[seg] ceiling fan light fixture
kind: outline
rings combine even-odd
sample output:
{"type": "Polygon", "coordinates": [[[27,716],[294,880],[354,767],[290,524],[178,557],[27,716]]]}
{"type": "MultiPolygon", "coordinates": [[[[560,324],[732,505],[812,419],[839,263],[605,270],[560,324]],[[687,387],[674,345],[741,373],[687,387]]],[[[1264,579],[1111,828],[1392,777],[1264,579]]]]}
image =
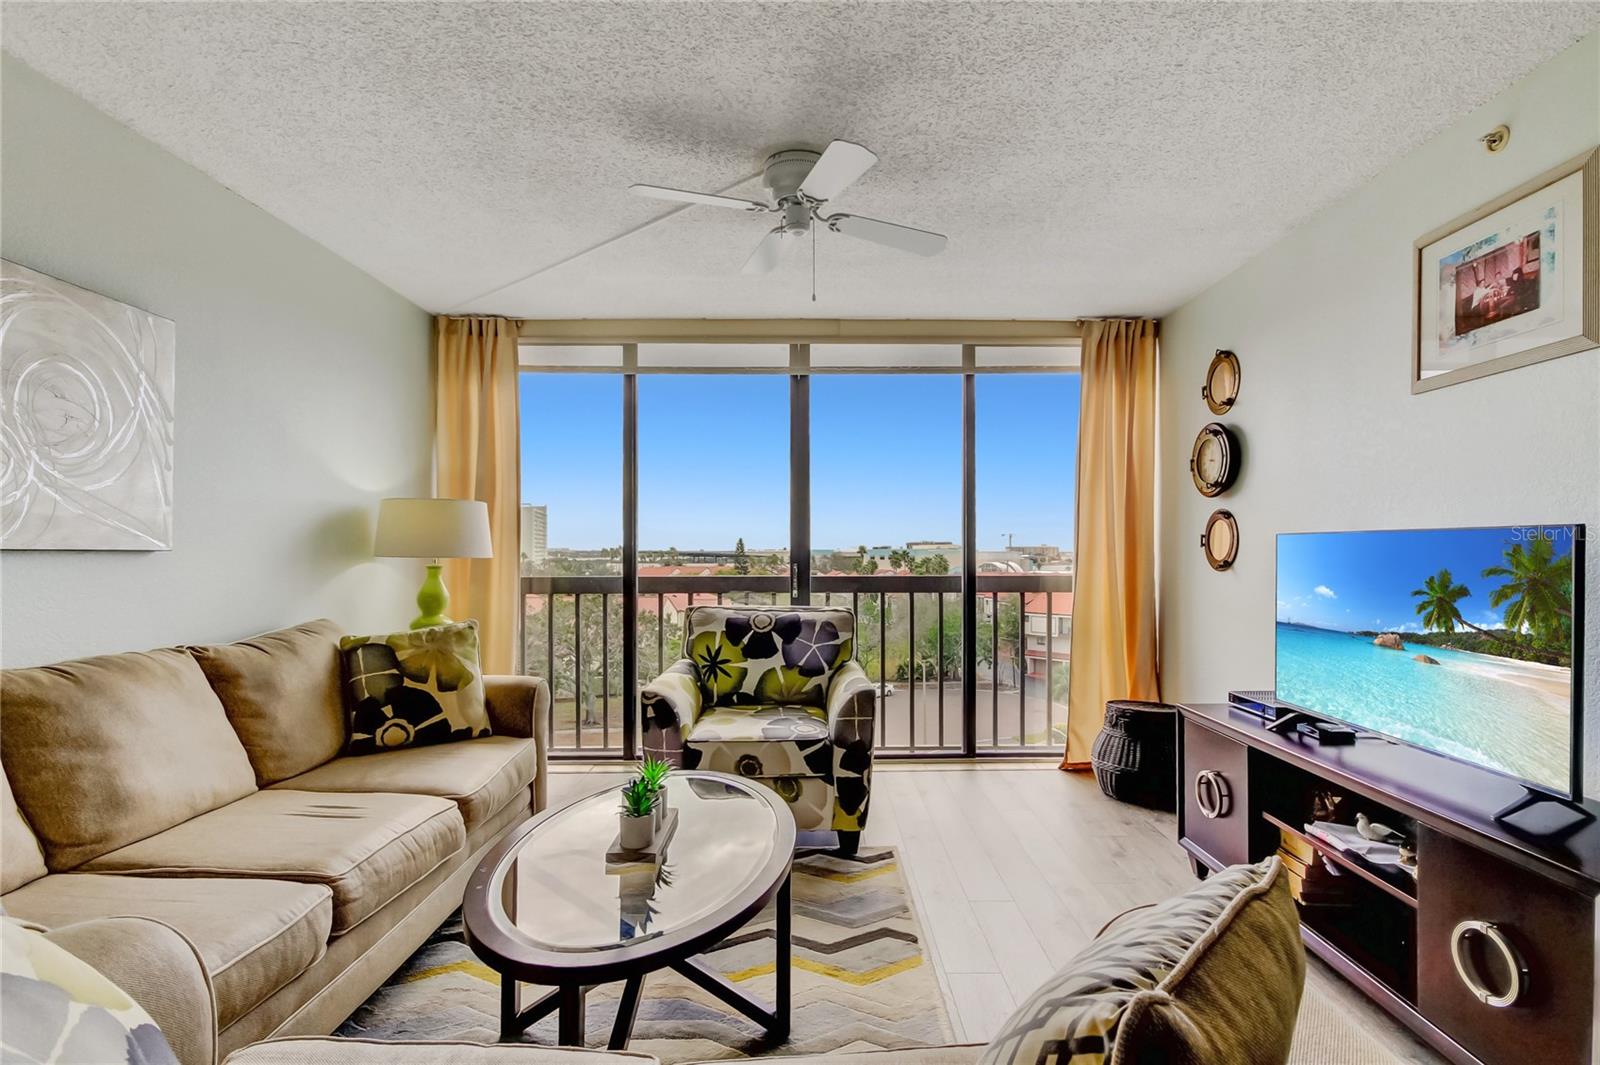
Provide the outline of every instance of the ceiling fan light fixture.
{"type": "Polygon", "coordinates": [[[922,256],[939,254],[947,243],[942,234],[864,217],[838,213],[824,216],[819,209],[850,186],[876,164],[878,157],[865,146],[835,139],[821,154],[805,149],[787,149],[769,155],[762,177],[772,199],[772,204],[661,186],[638,184],[631,186],[635,194],[686,203],[751,211],[780,213],[783,220],[769,231],[740,270],[744,275],[770,273],[805,234],[814,234],[813,223],[818,221],[833,232],[922,256]]]}

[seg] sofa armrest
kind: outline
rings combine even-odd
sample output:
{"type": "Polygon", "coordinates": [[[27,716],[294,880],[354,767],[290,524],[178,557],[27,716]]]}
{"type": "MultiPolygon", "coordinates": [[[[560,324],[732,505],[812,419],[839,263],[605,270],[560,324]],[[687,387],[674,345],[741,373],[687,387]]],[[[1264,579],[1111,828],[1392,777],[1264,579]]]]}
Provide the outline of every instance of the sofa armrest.
{"type": "Polygon", "coordinates": [[[695,667],[691,660],[684,658],[676,662],[640,692],[643,725],[642,748],[645,755],[666,761],[676,767],[682,767],[684,742],[688,731],[699,717],[702,706],[702,695],[695,667]]]}
{"type": "Polygon", "coordinates": [[[547,804],[548,724],[551,695],[549,684],[543,678],[511,675],[485,675],[483,679],[487,714],[494,734],[534,739],[536,751],[536,774],[533,786],[534,812],[542,811],[547,804]]]}
{"type": "Polygon", "coordinates": [[[45,934],[49,940],[86,962],[127,993],[151,1016],[182,1065],[215,1065],[218,1053],[216,1004],[211,979],[196,948],[184,935],[162,922],[144,917],[120,916],[62,926],[45,934]]]}
{"type": "Polygon", "coordinates": [[[860,748],[870,753],[874,742],[877,688],[873,685],[859,661],[851,660],[838,670],[830,681],[826,697],[826,708],[831,742],[838,748],[860,748]]]}

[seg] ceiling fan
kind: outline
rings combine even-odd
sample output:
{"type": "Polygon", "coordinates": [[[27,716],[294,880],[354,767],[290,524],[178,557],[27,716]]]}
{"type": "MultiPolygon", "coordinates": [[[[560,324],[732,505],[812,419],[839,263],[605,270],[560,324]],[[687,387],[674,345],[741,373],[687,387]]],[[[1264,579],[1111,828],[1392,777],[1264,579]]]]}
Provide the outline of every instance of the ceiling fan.
{"type": "Polygon", "coordinates": [[[834,232],[924,256],[936,255],[945,248],[948,239],[942,234],[847,213],[824,214],[821,209],[877,163],[877,156],[864,146],[836,139],[821,153],[799,149],[782,150],[769,157],[764,168],[764,185],[771,191],[772,203],[646,184],[630,185],[635,194],[652,198],[766,214],[778,214],[783,219],[767,233],[741,269],[743,274],[764,274],[773,270],[812,228],[813,220],[834,232]]]}

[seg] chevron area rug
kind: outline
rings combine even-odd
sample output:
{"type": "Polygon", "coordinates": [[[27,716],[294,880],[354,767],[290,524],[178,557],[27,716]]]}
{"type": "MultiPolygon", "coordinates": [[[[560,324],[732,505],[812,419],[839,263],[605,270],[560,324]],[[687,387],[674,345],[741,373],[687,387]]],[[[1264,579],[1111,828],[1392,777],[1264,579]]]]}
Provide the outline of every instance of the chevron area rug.
{"type": "MultiPolygon", "coordinates": [[[[656,1054],[665,1065],[711,1059],[937,1045],[952,1041],[952,1027],[894,849],[864,850],[849,860],[822,853],[796,859],[792,877],[793,919],[792,1029],[789,1041],[771,1045],[759,1027],[667,969],[646,979],[630,1049],[656,1054]]],[[[382,1040],[465,1040],[493,1043],[498,1031],[499,976],[479,962],[463,941],[459,911],[341,1027],[337,1035],[382,1040]]],[[[701,958],[755,996],[771,1001],[774,985],[773,922],[770,910],[701,958]]],[[[591,989],[587,1003],[588,1045],[603,1046],[612,1026],[621,983],[591,989]]],[[[531,1028],[524,1039],[548,1045],[556,1041],[553,1015],[531,1028]]],[[[531,989],[523,1000],[532,1002],[543,989],[531,989]]]]}

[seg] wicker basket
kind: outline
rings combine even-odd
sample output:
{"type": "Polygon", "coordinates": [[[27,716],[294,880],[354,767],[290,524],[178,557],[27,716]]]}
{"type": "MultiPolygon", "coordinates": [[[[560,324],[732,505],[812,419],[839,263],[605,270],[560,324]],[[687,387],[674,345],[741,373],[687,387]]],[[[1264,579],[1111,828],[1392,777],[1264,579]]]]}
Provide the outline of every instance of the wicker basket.
{"type": "Polygon", "coordinates": [[[1096,779],[1105,795],[1118,800],[1169,811],[1175,808],[1176,786],[1176,709],[1168,704],[1127,700],[1115,700],[1107,703],[1104,724],[1093,744],[1091,758],[1096,779]]]}

